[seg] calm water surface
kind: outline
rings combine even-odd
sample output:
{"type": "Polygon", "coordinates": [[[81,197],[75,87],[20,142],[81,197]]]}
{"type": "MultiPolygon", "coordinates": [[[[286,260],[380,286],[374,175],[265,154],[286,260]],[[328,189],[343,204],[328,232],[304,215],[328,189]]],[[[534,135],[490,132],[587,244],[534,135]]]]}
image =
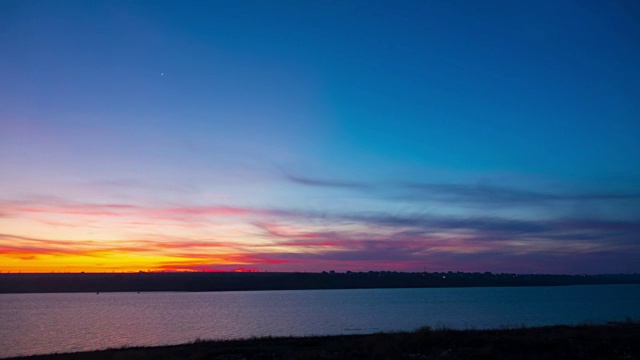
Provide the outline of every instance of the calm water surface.
{"type": "Polygon", "coordinates": [[[489,288],[393,289],[181,293],[150,293],[0,294],[0,357],[58,352],[66,352],[138,345],[160,345],[182,343],[199,339],[225,339],[257,336],[367,333],[383,331],[412,330],[424,325],[460,328],[487,328],[504,326],[568,324],[624,320],[628,317],[640,318],[640,285],[599,285],[591,286],[489,288]]]}

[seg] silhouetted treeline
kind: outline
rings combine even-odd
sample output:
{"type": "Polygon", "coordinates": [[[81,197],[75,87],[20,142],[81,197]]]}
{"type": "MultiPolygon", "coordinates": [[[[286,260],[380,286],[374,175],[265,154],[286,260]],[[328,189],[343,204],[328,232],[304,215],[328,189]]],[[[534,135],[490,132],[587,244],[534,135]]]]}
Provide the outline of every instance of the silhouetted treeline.
{"type": "Polygon", "coordinates": [[[103,292],[206,291],[288,290],[321,289],[394,288],[461,287],[543,286],[606,284],[640,284],[640,274],[576,275],[537,275],[451,272],[421,273],[387,272],[308,273],[198,273],[194,272],[172,273],[142,273],[113,273],[85,274],[81,273],[65,274],[0,274],[0,293],[103,292]]]}

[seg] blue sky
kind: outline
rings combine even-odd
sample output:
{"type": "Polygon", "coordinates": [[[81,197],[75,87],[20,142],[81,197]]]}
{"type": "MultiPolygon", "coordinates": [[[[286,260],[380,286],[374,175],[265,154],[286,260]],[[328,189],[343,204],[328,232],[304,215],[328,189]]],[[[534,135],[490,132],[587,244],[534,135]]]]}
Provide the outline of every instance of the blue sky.
{"type": "Polygon", "coordinates": [[[286,1],[253,2],[7,1],[0,3],[0,218],[0,269],[33,271],[132,270],[146,266],[155,269],[314,271],[326,269],[373,270],[377,269],[542,272],[640,272],[634,259],[640,252],[640,102],[640,6],[631,1],[513,1],[306,2],[286,1]],[[79,258],[77,268],[61,266],[71,254],[79,258]],[[147,252],[130,251],[141,243],[152,243],[147,252]]]}

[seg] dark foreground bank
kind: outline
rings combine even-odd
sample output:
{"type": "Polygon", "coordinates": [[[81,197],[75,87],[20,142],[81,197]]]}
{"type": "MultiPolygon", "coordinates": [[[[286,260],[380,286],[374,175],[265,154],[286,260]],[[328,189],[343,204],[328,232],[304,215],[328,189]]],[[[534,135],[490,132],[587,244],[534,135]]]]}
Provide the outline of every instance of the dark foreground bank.
{"type": "Polygon", "coordinates": [[[315,273],[197,273],[193,272],[179,273],[104,273],[84,274],[80,273],[32,274],[0,274],[0,293],[50,293],[73,292],[104,292],[205,291],[289,290],[332,289],[395,288],[466,287],[539,286],[588,285],[623,284],[640,284],[640,274],[575,275],[509,274],[449,272],[417,273],[379,271],[336,273],[331,272],[315,273]]]}
{"type": "Polygon", "coordinates": [[[155,347],[128,348],[89,352],[35,356],[27,358],[33,360],[52,360],[163,359],[217,359],[221,360],[252,359],[640,359],[640,322],[629,322],[600,325],[562,326],[490,330],[452,330],[444,329],[434,330],[425,328],[409,333],[382,333],[378,334],[290,338],[267,338],[227,341],[200,341],[183,345],[155,347]]]}

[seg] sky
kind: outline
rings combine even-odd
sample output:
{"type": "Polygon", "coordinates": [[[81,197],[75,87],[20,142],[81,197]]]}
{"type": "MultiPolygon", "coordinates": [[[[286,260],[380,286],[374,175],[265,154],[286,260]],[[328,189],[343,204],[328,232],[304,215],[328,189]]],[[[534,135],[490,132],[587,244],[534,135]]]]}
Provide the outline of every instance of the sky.
{"type": "Polygon", "coordinates": [[[481,271],[524,273],[640,273],[640,71],[640,3],[632,0],[498,1],[155,1],[0,1],[0,272],[241,271],[481,271]]]}

